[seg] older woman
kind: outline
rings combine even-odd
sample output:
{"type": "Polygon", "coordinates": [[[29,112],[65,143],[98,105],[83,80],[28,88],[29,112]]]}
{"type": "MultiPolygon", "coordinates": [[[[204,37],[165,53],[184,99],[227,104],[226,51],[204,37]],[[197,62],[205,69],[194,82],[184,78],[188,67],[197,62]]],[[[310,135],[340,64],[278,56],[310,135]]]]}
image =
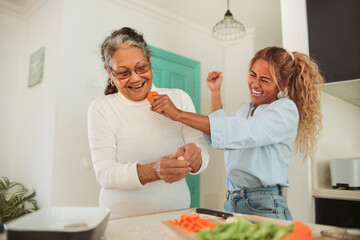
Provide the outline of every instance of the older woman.
{"type": "Polygon", "coordinates": [[[131,28],[126,27],[112,33],[105,39],[101,47],[101,51],[104,67],[109,76],[108,85],[105,90],[105,96],[95,99],[89,107],[88,116],[88,133],[93,165],[98,182],[101,186],[99,205],[111,209],[111,217],[124,217],[160,211],[164,211],[189,207],[190,203],[190,195],[185,178],[187,174],[199,174],[207,167],[209,158],[202,135],[200,132],[178,122],[171,121],[151,111],[147,96],[150,91],[156,91],[169,96],[177,107],[185,111],[195,112],[195,108],[188,94],[178,89],[171,89],[157,88],[152,84],[151,53],[142,35],[131,28]],[[181,156],[185,157],[185,161],[176,159],[181,156]]]}

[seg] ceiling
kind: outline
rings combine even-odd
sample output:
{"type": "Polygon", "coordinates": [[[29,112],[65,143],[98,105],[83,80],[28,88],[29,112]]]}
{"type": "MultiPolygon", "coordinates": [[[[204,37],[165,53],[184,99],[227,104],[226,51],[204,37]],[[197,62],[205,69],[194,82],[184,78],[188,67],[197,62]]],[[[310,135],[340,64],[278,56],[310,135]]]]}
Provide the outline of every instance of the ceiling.
{"type": "MultiPolygon", "coordinates": [[[[246,28],[254,28],[275,39],[281,39],[281,23],[280,0],[229,0],[229,7],[235,19],[243,23],[246,28]]],[[[218,22],[224,18],[224,15],[227,9],[227,0],[130,0],[126,1],[139,3],[146,2],[154,5],[158,7],[188,20],[211,31],[212,27],[218,22]]],[[[3,7],[19,14],[27,15],[27,12],[34,6],[47,0],[0,0],[0,8],[3,7]]]]}
{"type": "MultiPolygon", "coordinates": [[[[258,29],[275,38],[280,40],[282,35],[281,30],[281,15],[280,0],[229,0],[229,8],[235,19],[243,23],[245,27],[258,29]]],[[[215,24],[224,18],[224,15],[227,9],[227,0],[142,0],[151,3],[161,8],[178,15],[206,28],[210,31],[215,24]]]]}
{"type": "Polygon", "coordinates": [[[15,10],[19,10],[30,5],[34,5],[34,3],[38,0],[0,0],[0,6],[5,6],[13,8],[15,10]]]}
{"type": "Polygon", "coordinates": [[[16,15],[21,17],[25,17],[31,14],[37,8],[47,0],[0,0],[0,10],[4,10],[15,14],[16,15]]]}

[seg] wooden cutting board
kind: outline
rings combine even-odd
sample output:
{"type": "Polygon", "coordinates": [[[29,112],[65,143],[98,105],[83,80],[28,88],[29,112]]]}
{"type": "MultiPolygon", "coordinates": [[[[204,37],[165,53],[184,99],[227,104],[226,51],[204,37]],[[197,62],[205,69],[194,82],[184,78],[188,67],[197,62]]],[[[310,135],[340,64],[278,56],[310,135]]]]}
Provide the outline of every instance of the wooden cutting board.
{"type": "MultiPolygon", "coordinates": [[[[171,239],[176,240],[196,240],[196,233],[188,232],[187,232],[183,229],[177,226],[172,225],[165,221],[162,221],[160,227],[161,227],[161,231],[167,234],[171,239]]],[[[216,225],[221,224],[219,223],[224,223],[225,221],[223,218],[206,215],[198,214],[203,218],[208,220],[212,223],[216,225]]]]}
{"type": "Polygon", "coordinates": [[[177,226],[175,226],[163,221],[162,223],[161,221],[161,231],[167,234],[171,239],[176,240],[196,240],[196,233],[189,233],[177,226]]]}
{"type": "MultiPolygon", "coordinates": [[[[197,240],[196,233],[190,233],[179,227],[170,224],[165,221],[161,222],[161,231],[167,234],[171,239],[176,240],[197,240]]],[[[201,218],[203,218],[207,219],[215,225],[226,222],[223,218],[200,214],[201,218]]],[[[264,221],[271,222],[276,224],[280,224],[274,220],[266,218],[255,216],[247,216],[243,218],[254,221],[264,221]]],[[[329,240],[330,238],[323,237],[318,234],[312,234],[312,238],[315,240],[329,240]]]]}

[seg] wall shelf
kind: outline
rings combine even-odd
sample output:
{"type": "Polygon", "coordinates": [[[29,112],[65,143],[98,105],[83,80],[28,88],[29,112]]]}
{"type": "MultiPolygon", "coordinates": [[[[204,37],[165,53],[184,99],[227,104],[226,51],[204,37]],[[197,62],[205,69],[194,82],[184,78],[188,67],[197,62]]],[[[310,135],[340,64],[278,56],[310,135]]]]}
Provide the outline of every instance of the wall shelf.
{"type": "Polygon", "coordinates": [[[312,191],[312,196],[316,198],[320,198],[335,199],[345,200],[360,201],[360,190],[341,190],[333,189],[317,188],[313,188],[312,191]]]}

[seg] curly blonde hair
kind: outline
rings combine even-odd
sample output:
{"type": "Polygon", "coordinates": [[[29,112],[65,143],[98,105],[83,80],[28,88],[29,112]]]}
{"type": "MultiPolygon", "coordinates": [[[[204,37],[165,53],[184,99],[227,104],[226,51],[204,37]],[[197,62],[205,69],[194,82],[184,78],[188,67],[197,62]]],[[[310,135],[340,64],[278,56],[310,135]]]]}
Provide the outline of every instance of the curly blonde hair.
{"type": "Polygon", "coordinates": [[[286,89],[287,94],[290,99],[294,101],[297,107],[299,114],[298,132],[295,141],[295,150],[305,154],[304,158],[310,157],[313,160],[316,149],[318,136],[322,128],[322,115],[320,109],[320,89],[324,83],[324,79],[320,72],[316,63],[308,55],[297,52],[289,52],[282,48],[276,47],[267,47],[257,52],[250,62],[250,69],[256,60],[262,59],[268,62],[270,66],[270,73],[280,90],[280,86],[284,85],[289,79],[289,83],[286,89]]]}

